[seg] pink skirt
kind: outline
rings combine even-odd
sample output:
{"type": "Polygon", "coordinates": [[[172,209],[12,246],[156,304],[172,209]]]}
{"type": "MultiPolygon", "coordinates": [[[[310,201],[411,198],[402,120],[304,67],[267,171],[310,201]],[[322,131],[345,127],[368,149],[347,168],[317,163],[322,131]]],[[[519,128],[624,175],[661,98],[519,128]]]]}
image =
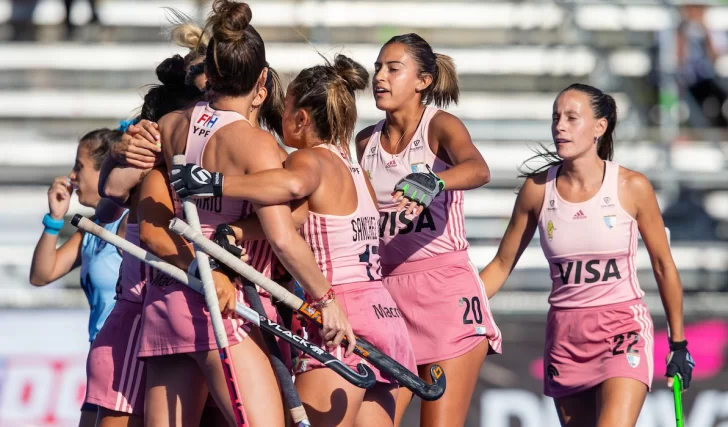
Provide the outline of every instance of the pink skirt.
{"type": "Polygon", "coordinates": [[[143,305],[125,300],[118,300],[92,345],[87,361],[87,386],[85,402],[116,411],[142,416],[144,408],[146,368],[144,362],[137,358],[140,342],[143,305]]]}
{"type": "MultiPolygon", "coordinates": [[[[367,340],[384,353],[400,363],[411,371],[417,373],[415,359],[404,322],[394,301],[380,281],[368,281],[339,285],[335,285],[336,297],[338,302],[346,314],[355,334],[367,340]]],[[[361,362],[370,366],[375,374],[378,382],[391,384],[396,383],[395,379],[372,366],[365,360],[355,354],[344,358],[345,349],[340,346],[334,349],[329,349],[329,353],[353,369],[361,362]]],[[[324,367],[321,363],[304,353],[298,360],[296,364],[295,373],[301,373],[324,367]]],[[[308,322],[306,329],[309,341],[320,347],[324,348],[324,344],[320,334],[320,328],[308,322]]]]}
{"type": "Polygon", "coordinates": [[[595,387],[607,379],[620,377],[631,378],[644,383],[650,390],[653,377],[654,332],[652,320],[647,307],[640,299],[598,307],[578,309],[551,309],[548,314],[544,360],[544,394],[554,398],[565,397],[595,387]]]}
{"type": "MultiPolygon", "coordinates": [[[[147,357],[216,350],[217,348],[209,312],[203,296],[195,291],[161,273],[154,271],[154,275],[147,285],[147,294],[144,302],[142,331],[139,357],[147,357]]],[[[222,318],[230,346],[236,345],[247,337],[250,327],[246,320],[233,313],[222,318]]],[[[237,288],[237,300],[245,303],[241,285],[235,281],[237,288]]]]}
{"type": "Polygon", "coordinates": [[[468,352],[487,338],[490,346],[489,353],[501,353],[501,333],[494,320],[477,269],[470,261],[466,251],[460,251],[395,266],[383,266],[383,283],[400,309],[407,327],[418,365],[423,365],[455,358],[468,352]]]}

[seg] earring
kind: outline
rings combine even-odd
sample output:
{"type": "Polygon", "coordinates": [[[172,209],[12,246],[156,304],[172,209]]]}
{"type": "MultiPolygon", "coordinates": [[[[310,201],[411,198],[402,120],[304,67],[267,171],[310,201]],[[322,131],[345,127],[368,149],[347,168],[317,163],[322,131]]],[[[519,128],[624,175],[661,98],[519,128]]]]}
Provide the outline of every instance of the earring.
{"type": "Polygon", "coordinates": [[[594,139],[594,143],[597,144],[598,144],[599,140],[599,137],[595,137],[594,139]]]}
{"type": "Polygon", "coordinates": [[[300,123],[296,126],[299,128],[301,128],[302,125],[300,123]]]}

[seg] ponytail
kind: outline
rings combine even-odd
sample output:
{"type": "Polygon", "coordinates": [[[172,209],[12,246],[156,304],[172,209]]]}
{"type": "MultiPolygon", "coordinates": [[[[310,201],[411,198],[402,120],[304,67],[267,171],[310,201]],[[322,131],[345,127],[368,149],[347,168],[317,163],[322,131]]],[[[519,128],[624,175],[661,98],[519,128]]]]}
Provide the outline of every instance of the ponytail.
{"type": "Polygon", "coordinates": [[[267,91],[267,95],[263,103],[261,104],[258,116],[258,124],[261,128],[265,128],[273,132],[281,138],[283,138],[282,123],[282,116],[284,108],[284,99],[285,95],[279,75],[273,68],[268,67],[268,73],[265,85],[267,91]]]}
{"type": "Polygon", "coordinates": [[[333,63],[304,69],[290,84],[289,91],[293,94],[295,108],[308,108],[320,138],[341,148],[349,159],[351,158],[349,144],[354,132],[357,116],[355,92],[366,88],[369,80],[369,75],[362,65],[343,55],[337,54],[333,63]]]}
{"type": "Polygon", "coordinates": [[[433,77],[433,81],[430,86],[431,90],[426,90],[424,94],[424,100],[425,104],[433,103],[438,107],[444,107],[452,103],[458,104],[459,98],[459,86],[455,63],[450,56],[435,53],[435,71],[433,77]]]}
{"type": "Polygon", "coordinates": [[[595,112],[595,116],[599,118],[604,117],[607,119],[607,127],[599,142],[598,150],[598,154],[601,159],[610,161],[613,159],[614,151],[614,132],[617,121],[617,108],[616,103],[613,97],[603,93],[598,102],[599,106],[598,110],[595,107],[593,98],[592,103],[592,107],[595,112]],[[599,111],[603,114],[601,117],[597,115],[597,111],[599,111]]]}
{"type": "Polygon", "coordinates": [[[173,26],[167,31],[170,39],[177,45],[189,49],[188,54],[184,57],[185,63],[185,67],[189,68],[190,64],[205,56],[205,54],[210,38],[210,34],[197,25],[192,17],[174,8],[165,8],[168,13],[168,19],[173,26]]]}

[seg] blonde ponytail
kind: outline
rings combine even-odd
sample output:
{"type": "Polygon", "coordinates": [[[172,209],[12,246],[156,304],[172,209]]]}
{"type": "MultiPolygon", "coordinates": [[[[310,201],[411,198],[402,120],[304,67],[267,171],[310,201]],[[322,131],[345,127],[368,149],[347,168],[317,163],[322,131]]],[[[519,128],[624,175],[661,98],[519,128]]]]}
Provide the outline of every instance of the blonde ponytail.
{"type": "Polygon", "coordinates": [[[430,85],[431,90],[426,93],[425,98],[425,104],[433,103],[438,107],[442,108],[452,103],[458,104],[459,98],[459,86],[455,63],[450,56],[435,53],[435,71],[432,84],[430,85]]]}

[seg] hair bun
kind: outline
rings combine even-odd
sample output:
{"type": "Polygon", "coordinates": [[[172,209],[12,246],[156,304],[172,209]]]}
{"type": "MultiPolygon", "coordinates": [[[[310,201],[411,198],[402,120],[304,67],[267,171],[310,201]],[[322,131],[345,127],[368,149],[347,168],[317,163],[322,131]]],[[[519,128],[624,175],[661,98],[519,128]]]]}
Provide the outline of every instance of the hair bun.
{"type": "Polygon", "coordinates": [[[237,2],[226,0],[215,0],[212,6],[213,12],[208,21],[208,25],[212,27],[212,36],[216,41],[225,43],[238,41],[244,38],[245,32],[252,18],[252,11],[247,3],[237,2]]]}
{"type": "Polygon", "coordinates": [[[365,68],[360,64],[347,56],[340,54],[335,55],[333,67],[335,71],[344,81],[349,90],[353,91],[362,90],[366,88],[368,84],[369,75],[365,68]]]}
{"type": "Polygon", "coordinates": [[[175,55],[166,59],[156,67],[156,75],[161,83],[168,86],[184,86],[186,74],[184,58],[179,55],[175,55]]]}

